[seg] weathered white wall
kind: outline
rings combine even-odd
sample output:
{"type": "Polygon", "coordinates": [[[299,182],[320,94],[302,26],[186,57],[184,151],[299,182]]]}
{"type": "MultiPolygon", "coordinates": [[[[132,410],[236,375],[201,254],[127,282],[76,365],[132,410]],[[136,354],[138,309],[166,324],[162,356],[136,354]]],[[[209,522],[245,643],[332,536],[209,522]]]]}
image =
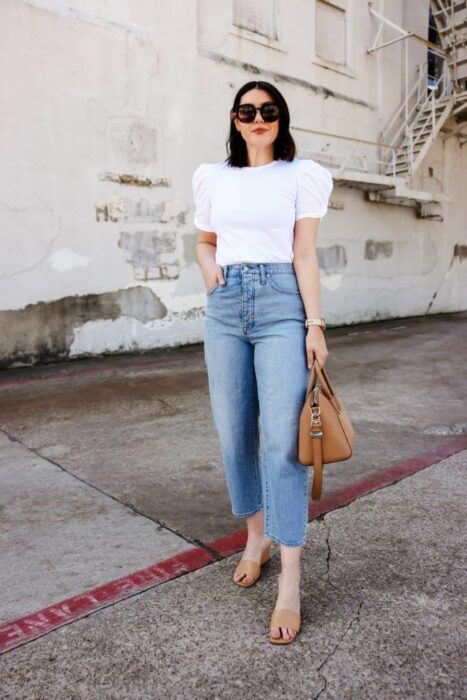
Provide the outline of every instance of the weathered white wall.
{"type": "MultiPolygon", "coordinates": [[[[402,44],[372,55],[366,53],[377,29],[365,2],[351,3],[345,49],[349,68],[343,70],[314,55],[315,21],[333,8],[302,0],[258,0],[255,4],[239,0],[27,0],[3,0],[0,6],[1,45],[0,168],[0,362],[4,365],[106,352],[139,350],[202,340],[205,293],[195,254],[191,176],[198,163],[225,159],[229,112],[234,94],[244,82],[257,78],[275,82],[288,101],[299,157],[326,147],[327,138],[312,130],[374,140],[402,98],[402,44]],[[233,26],[234,17],[240,18],[247,30],[233,26]]],[[[420,188],[452,194],[453,204],[444,205],[444,222],[417,219],[413,209],[366,202],[362,191],[335,186],[328,214],[321,223],[318,240],[323,285],[322,310],[330,325],[466,308],[466,154],[455,137],[434,146],[419,174],[420,188]]],[[[399,22],[426,36],[427,0],[412,1],[409,18],[401,0],[374,5],[399,22]]],[[[411,75],[425,56],[418,46],[410,51],[411,75]]],[[[320,50],[332,52],[332,46],[323,39],[320,50]]],[[[325,14],[324,32],[335,18],[325,14]]]]}

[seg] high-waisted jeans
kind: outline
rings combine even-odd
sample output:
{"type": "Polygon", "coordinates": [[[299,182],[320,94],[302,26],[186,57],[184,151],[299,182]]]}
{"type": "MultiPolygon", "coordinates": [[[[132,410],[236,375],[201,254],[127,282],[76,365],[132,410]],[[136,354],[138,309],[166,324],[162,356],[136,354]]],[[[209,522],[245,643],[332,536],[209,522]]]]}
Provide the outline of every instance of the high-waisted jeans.
{"type": "Polygon", "coordinates": [[[309,468],[298,461],[298,426],[309,378],[306,349],[305,309],[292,263],[244,263],[223,265],[225,286],[218,283],[207,292],[204,328],[204,353],[208,376],[210,399],[215,426],[218,432],[233,517],[246,517],[264,509],[264,535],[287,546],[305,545],[308,524],[309,468]]]}

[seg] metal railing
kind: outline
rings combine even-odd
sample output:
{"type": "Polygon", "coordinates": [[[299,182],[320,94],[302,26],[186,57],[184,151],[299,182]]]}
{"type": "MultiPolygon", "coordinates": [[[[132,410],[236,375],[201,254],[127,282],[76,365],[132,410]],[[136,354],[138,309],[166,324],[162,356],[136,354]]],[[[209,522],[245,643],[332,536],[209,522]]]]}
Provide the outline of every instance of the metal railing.
{"type": "MultiPolygon", "coordinates": [[[[409,171],[413,171],[415,160],[415,154],[417,147],[422,148],[429,138],[434,138],[440,118],[444,115],[443,109],[453,94],[453,83],[444,61],[443,71],[439,77],[431,76],[427,71],[427,63],[422,64],[419,68],[419,75],[403,103],[398,108],[382,132],[382,142],[387,142],[394,146],[399,146],[403,154],[402,159],[406,161],[409,167],[409,171]]],[[[387,153],[383,147],[382,158],[387,161],[386,168],[391,164],[387,153]]]]}
{"type": "Polygon", "coordinates": [[[290,130],[312,134],[326,138],[320,149],[299,148],[301,157],[307,157],[312,158],[330,169],[336,180],[343,176],[347,169],[355,173],[363,173],[367,175],[388,175],[384,170],[388,165],[388,160],[382,158],[380,152],[382,148],[391,151],[392,175],[395,179],[396,173],[397,154],[404,152],[401,147],[375,141],[325,132],[318,130],[301,128],[292,126],[290,130]],[[343,144],[349,144],[349,149],[341,150],[343,144]]]}

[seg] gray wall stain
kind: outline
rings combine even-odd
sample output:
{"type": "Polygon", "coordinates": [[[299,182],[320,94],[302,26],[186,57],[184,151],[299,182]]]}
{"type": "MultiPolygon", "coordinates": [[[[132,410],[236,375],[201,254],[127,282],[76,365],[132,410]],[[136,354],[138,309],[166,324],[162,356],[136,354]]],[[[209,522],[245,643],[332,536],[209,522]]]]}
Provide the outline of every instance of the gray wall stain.
{"type": "Polygon", "coordinates": [[[67,359],[75,329],[90,321],[107,320],[114,320],[122,316],[129,316],[144,323],[165,317],[167,313],[166,307],[152,290],[142,285],[130,288],[107,293],[65,297],[55,301],[30,304],[23,309],[0,311],[0,332],[2,339],[0,358],[0,367],[7,367],[17,362],[29,364],[67,359]]]}
{"type": "Polygon", "coordinates": [[[182,235],[183,251],[183,258],[185,262],[189,264],[197,262],[196,255],[196,246],[198,237],[196,233],[186,234],[182,235]]]}
{"type": "Polygon", "coordinates": [[[325,248],[323,247],[317,247],[317,254],[319,267],[328,274],[339,272],[343,270],[347,265],[347,257],[345,247],[337,244],[325,248]]]}
{"type": "Polygon", "coordinates": [[[467,258],[467,245],[457,243],[459,244],[455,244],[454,249],[454,257],[457,257],[461,261],[467,258]]]}
{"type": "Polygon", "coordinates": [[[364,259],[371,260],[375,260],[382,257],[390,258],[393,254],[393,241],[384,241],[369,239],[365,240],[364,259]]]}
{"type": "Polygon", "coordinates": [[[156,231],[143,231],[129,232],[121,231],[118,246],[127,251],[127,261],[136,267],[153,267],[162,262],[166,263],[169,260],[164,256],[167,254],[174,254],[176,250],[177,237],[177,233],[160,233],[156,231]]]}

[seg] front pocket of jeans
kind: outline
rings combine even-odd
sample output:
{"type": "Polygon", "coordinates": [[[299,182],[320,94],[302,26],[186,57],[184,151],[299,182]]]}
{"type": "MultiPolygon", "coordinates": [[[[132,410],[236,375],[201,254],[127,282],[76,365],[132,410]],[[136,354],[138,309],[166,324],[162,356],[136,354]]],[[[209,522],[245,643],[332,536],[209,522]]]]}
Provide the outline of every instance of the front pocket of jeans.
{"type": "Polygon", "coordinates": [[[208,296],[212,294],[218,288],[220,284],[218,281],[212,288],[206,291],[206,293],[208,296]]]}
{"type": "Polygon", "coordinates": [[[283,273],[285,274],[277,273],[268,273],[267,278],[270,285],[274,290],[282,293],[295,294],[300,294],[300,291],[297,280],[296,275],[292,273],[283,273]]]}

